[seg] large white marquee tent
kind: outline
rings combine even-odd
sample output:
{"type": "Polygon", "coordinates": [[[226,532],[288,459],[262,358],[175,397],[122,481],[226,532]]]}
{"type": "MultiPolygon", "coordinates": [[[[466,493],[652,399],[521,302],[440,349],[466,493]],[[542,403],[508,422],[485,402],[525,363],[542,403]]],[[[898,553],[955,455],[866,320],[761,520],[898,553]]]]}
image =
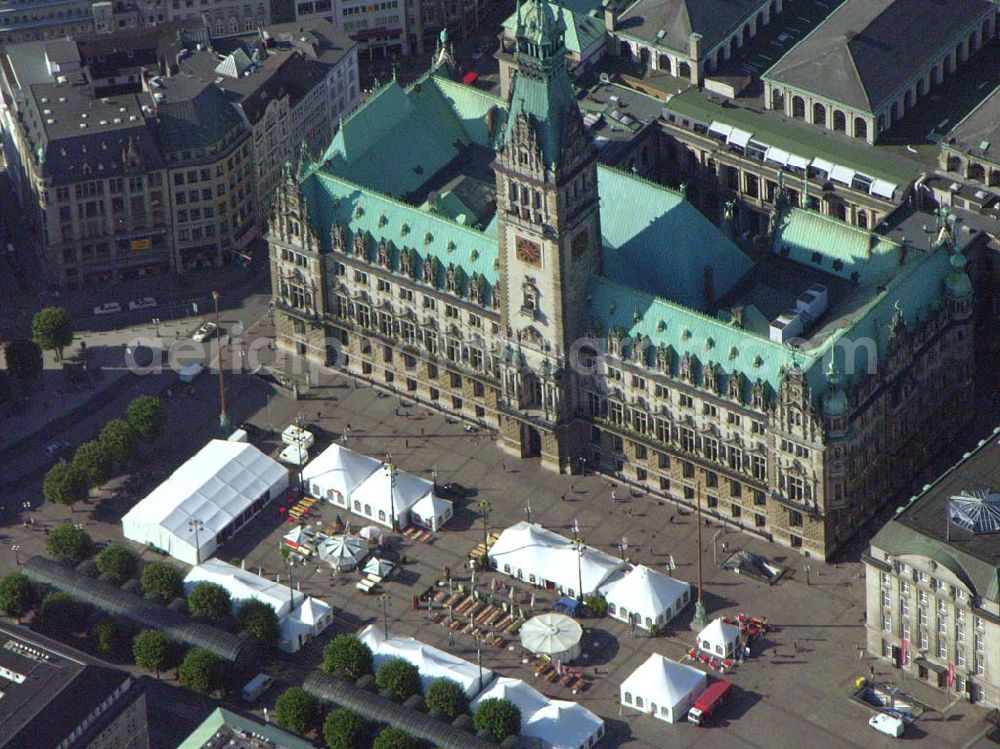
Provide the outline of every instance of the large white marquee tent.
{"type": "Polygon", "coordinates": [[[691,584],[675,579],[643,565],[639,565],[623,575],[613,578],[599,590],[608,602],[609,616],[647,628],[655,625],[661,627],[669,623],[691,600],[691,584]]]}
{"type": "MultiPolygon", "coordinates": [[[[478,665],[469,662],[410,637],[396,636],[385,637],[381,626],[373,624],[363,629],[357,637],[373,651],[375,670],[392,658],[400,658],[415,666],[419,671],[425,694],[431,684],[438,679],[447,678],[459,684],[470,699],[480,692],[480,671],[478,665]]],[[[484,667],[482,671],[482,686],[489,684],[494,678],[493,672],[484,667]]]]}
{"type": "Polygon", "coordinates": [[[302,470],[303,483],[311,496],[328,501],[343,508],[349,508],[351,494],[361,483],[382,466],[381,462],[375,459],[333,444],[321,453],[302,470]]]}
{"type": "Polygon", "coordinates": [[[210,442],[128,512],[122,519],[124,537],[144,545],[152,545],[189,564],[196,564],[212,555],[220,544],[226,540],[288,486],[288,472],[284,467],[248,443],[215,439],[210,442]]]}
{"type": "Polygon", "coordinates": [[[470,704],[474,711],[482,700],[494,698],[510,700],[520,709],[522,721],[521,736],[537,740],[543,746],[552,749],[577,749],[593,747],[603,736],[605,729],[604,720],[576,702],[550,699],[520,679],[500,677],[470,704]]]}
{"type": "Polygon", "coordinates": [[[661,720],[672,723],[682,720],[688,710],[707,687],[707,677],[705,673],[693,667],[670,660],[661,655],[654,653],[629,676],[625,679],[620,688],[620,698],[623,705],[639,710],[661,720]]]}
{"type": "Polygon", "coordinates": [[[278,618],[281,635],[279,647],[287,652],[295,652],[313,637],[319,634],[332,623],[333,615],[331,607],[323,601],[305,595],[300,591],[275,581],[269,580],[243,568],[234,566],[217,559],[210,559],[191,570],[184,579],[184,590],[186,596],[201,582],[213,583],[221,586],[229,593],[236,611],[243,602],[254,599],[266,604],[274,610],[278,618]]]}
{"type": "Polygon", "coordinates": [[[581,555],[570,540],[538,525],[522,521],[504,530],[487,553],[492,567],[516,578],[540,586],[554,589],[571,596],[576,596],[582,580],[583,595],[588,595],[594,592],[615,572],[624,566],[624,562],[613,556],[584,544],[581,555]]]}
{"type": "Polygon", "coordinates": [[[450,500],[435,496],[433,482],[396,469],[390,472],[386,463],[333,444],[306,466],[303,472],[303,481],[311,496],[326,500],[391,529],[393,515],[398,529],[404,529],[412,522],[434,530],[439,529],[453,515],[453,506],[450,500]]]}

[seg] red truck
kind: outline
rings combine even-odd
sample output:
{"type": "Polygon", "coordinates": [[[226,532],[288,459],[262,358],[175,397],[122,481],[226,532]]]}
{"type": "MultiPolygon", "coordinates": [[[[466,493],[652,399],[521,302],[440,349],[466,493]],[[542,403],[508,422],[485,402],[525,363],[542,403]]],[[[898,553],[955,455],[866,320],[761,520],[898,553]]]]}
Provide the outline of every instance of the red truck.
{"type": "Polygon", "coordinates": [[[733,690],[732,682],[722,679],[712,683],[701,695],[696,701],[694,706],[688,712],[688,721],[700,726],[705,725],[714,713],[727,701],[733,690]]]}

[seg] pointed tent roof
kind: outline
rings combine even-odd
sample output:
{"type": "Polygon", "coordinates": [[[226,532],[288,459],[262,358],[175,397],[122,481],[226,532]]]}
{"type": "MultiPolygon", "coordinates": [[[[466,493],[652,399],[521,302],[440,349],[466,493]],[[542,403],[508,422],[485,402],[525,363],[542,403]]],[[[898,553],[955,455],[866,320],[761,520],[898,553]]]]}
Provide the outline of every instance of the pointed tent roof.
{"type": "Polygon", "coordinates": [[[294,619],[306,625],[315,625],[332,612],[332,607],[323,601],[310,596],[303,601],[302,605],[290,612],[289,616],[294,619]]]}
{"type": "Polygon", "coordinates": [[[376,557],[371,557],[364,566],[363,571],[367,574],[373,574],[384,577],[392,571],[393,567],[392,563],[384,559],[376,557]]]}
{"type": "Polygon", "coordinates": [[[713,644],[720,644],[724,645],[736,642],[740,639],[740,629],[736,626],[724,622],[721,618],[717,618],[710,623],[699,633],[697,638],[699,642],[706,640],[713,644]]]}
{"type": "Polygon", "coordinates": [[[625,575],[611,581],[601,588],[601,592],[610,602],[625,605],[628,610],[654,620],[668,608],[673,608],[678,600],[691,588],[690,584],[675,579],[643,565],[638,565],[625,575]]]}
{"type": "Polygon", "coordinates": [[[508,677],[500,677],[471,703],[470,707],[475,709],[482,700],[495,698],[508,700],[515,704],[522,712],[522,724],[528,715],[547,706],[551,700],[533,687],[522,680],[508,677]]]}
{"type": "Polygon", "coordinates": [[[234,566],[215,558],[210,558],[191,570],[184,579],[185,590],[189,590],[201,582],[210,582],[220,585],[228,591],[234,603],[254,599],[261,601],[272,607],[280,618],[284,616],[291,607],[293,600],[296,606],[305,598],[301,591],[290,591],[287,586],[259,576],[247,570],[234,566]]]}
{"type": "Polygon", "coordinates": [[[621,686],[621,690],[643,695],[665,695],[669,700],[656,700],[662,704],[674,705],[692,691],[703,689],[707,681],[707,675],[696,668],[673,661],[655,652],[626,679],[621,686]]]}
{"type": "Polygon", "coordinates": [[[305,466],[302,473],[303,482],[307,484],[314,479],[337,488],[346,496],[382,465],[380,461],[345,448],[334,443],[305,466]]]}
{"type": "Polygon", "coordinates": [[[395,479],[391,478],[383,463],[382,470],[375,471],[360,485],[355,490],[356,497],[377,506],[388,506],[388,499],[391,492],[396,515],[411,508],[428,494],[433,492],[433,482],[399,470],[395,468],[395,479]]]}
{"type": "Polygon", "coordinates": [[[422,497],[418,502],[413,505],[412,510],[423,518],[437,517],[446,515],[448,511],[452,510],[453,505],[451,501],[437,496],[432,490],[422,497]]]}
{"type": "Polygon", "coordinates": [[[359,563],[368,552],[367,544],[356,537],[343,534],[339,534],[324,539],[319,543],[317,552],[320,559],[337,567],[345,566],[352,567],[359,563]]]}

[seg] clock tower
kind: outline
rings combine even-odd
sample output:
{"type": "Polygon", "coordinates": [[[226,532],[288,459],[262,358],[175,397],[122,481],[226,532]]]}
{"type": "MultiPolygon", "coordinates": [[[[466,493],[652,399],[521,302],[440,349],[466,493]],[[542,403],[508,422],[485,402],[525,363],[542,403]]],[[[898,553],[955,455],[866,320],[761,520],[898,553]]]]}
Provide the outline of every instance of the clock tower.
{"type": "Polygon", "coordinates": [[[510,405],[556,427],[571,420],[576,411],[575,376],[568,357],[588,330],[587,300],[590,278],[601,271],[601,237],[597,185],[596,149],[582,119],[567,68],[563,18],[547,0],[528,0],[518,6],[516,37],[516,70],[507,118],[502,130],[494,167],[497,189],[501,326],[507,335],[507,393],[510,405]]]}

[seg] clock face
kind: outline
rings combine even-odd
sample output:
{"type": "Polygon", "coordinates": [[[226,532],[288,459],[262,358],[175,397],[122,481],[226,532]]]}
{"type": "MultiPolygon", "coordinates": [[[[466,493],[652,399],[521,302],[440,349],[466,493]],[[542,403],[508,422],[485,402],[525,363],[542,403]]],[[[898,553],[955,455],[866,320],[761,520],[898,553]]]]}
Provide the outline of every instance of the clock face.
{"type": "Polygon", "coordinates": [[[517,259],[530,265],[541,266],[541,247],[539,243],[533,241],[523,237],[516,237],[516,255],[517,259]]]}
{"type": "Polygon", "coordinates": [[[589,244],[589,240],[587,230],[585,229],[577,234],[573,239],[572,250],[573,257],[579,257],[587,251],[589,244]]]}

